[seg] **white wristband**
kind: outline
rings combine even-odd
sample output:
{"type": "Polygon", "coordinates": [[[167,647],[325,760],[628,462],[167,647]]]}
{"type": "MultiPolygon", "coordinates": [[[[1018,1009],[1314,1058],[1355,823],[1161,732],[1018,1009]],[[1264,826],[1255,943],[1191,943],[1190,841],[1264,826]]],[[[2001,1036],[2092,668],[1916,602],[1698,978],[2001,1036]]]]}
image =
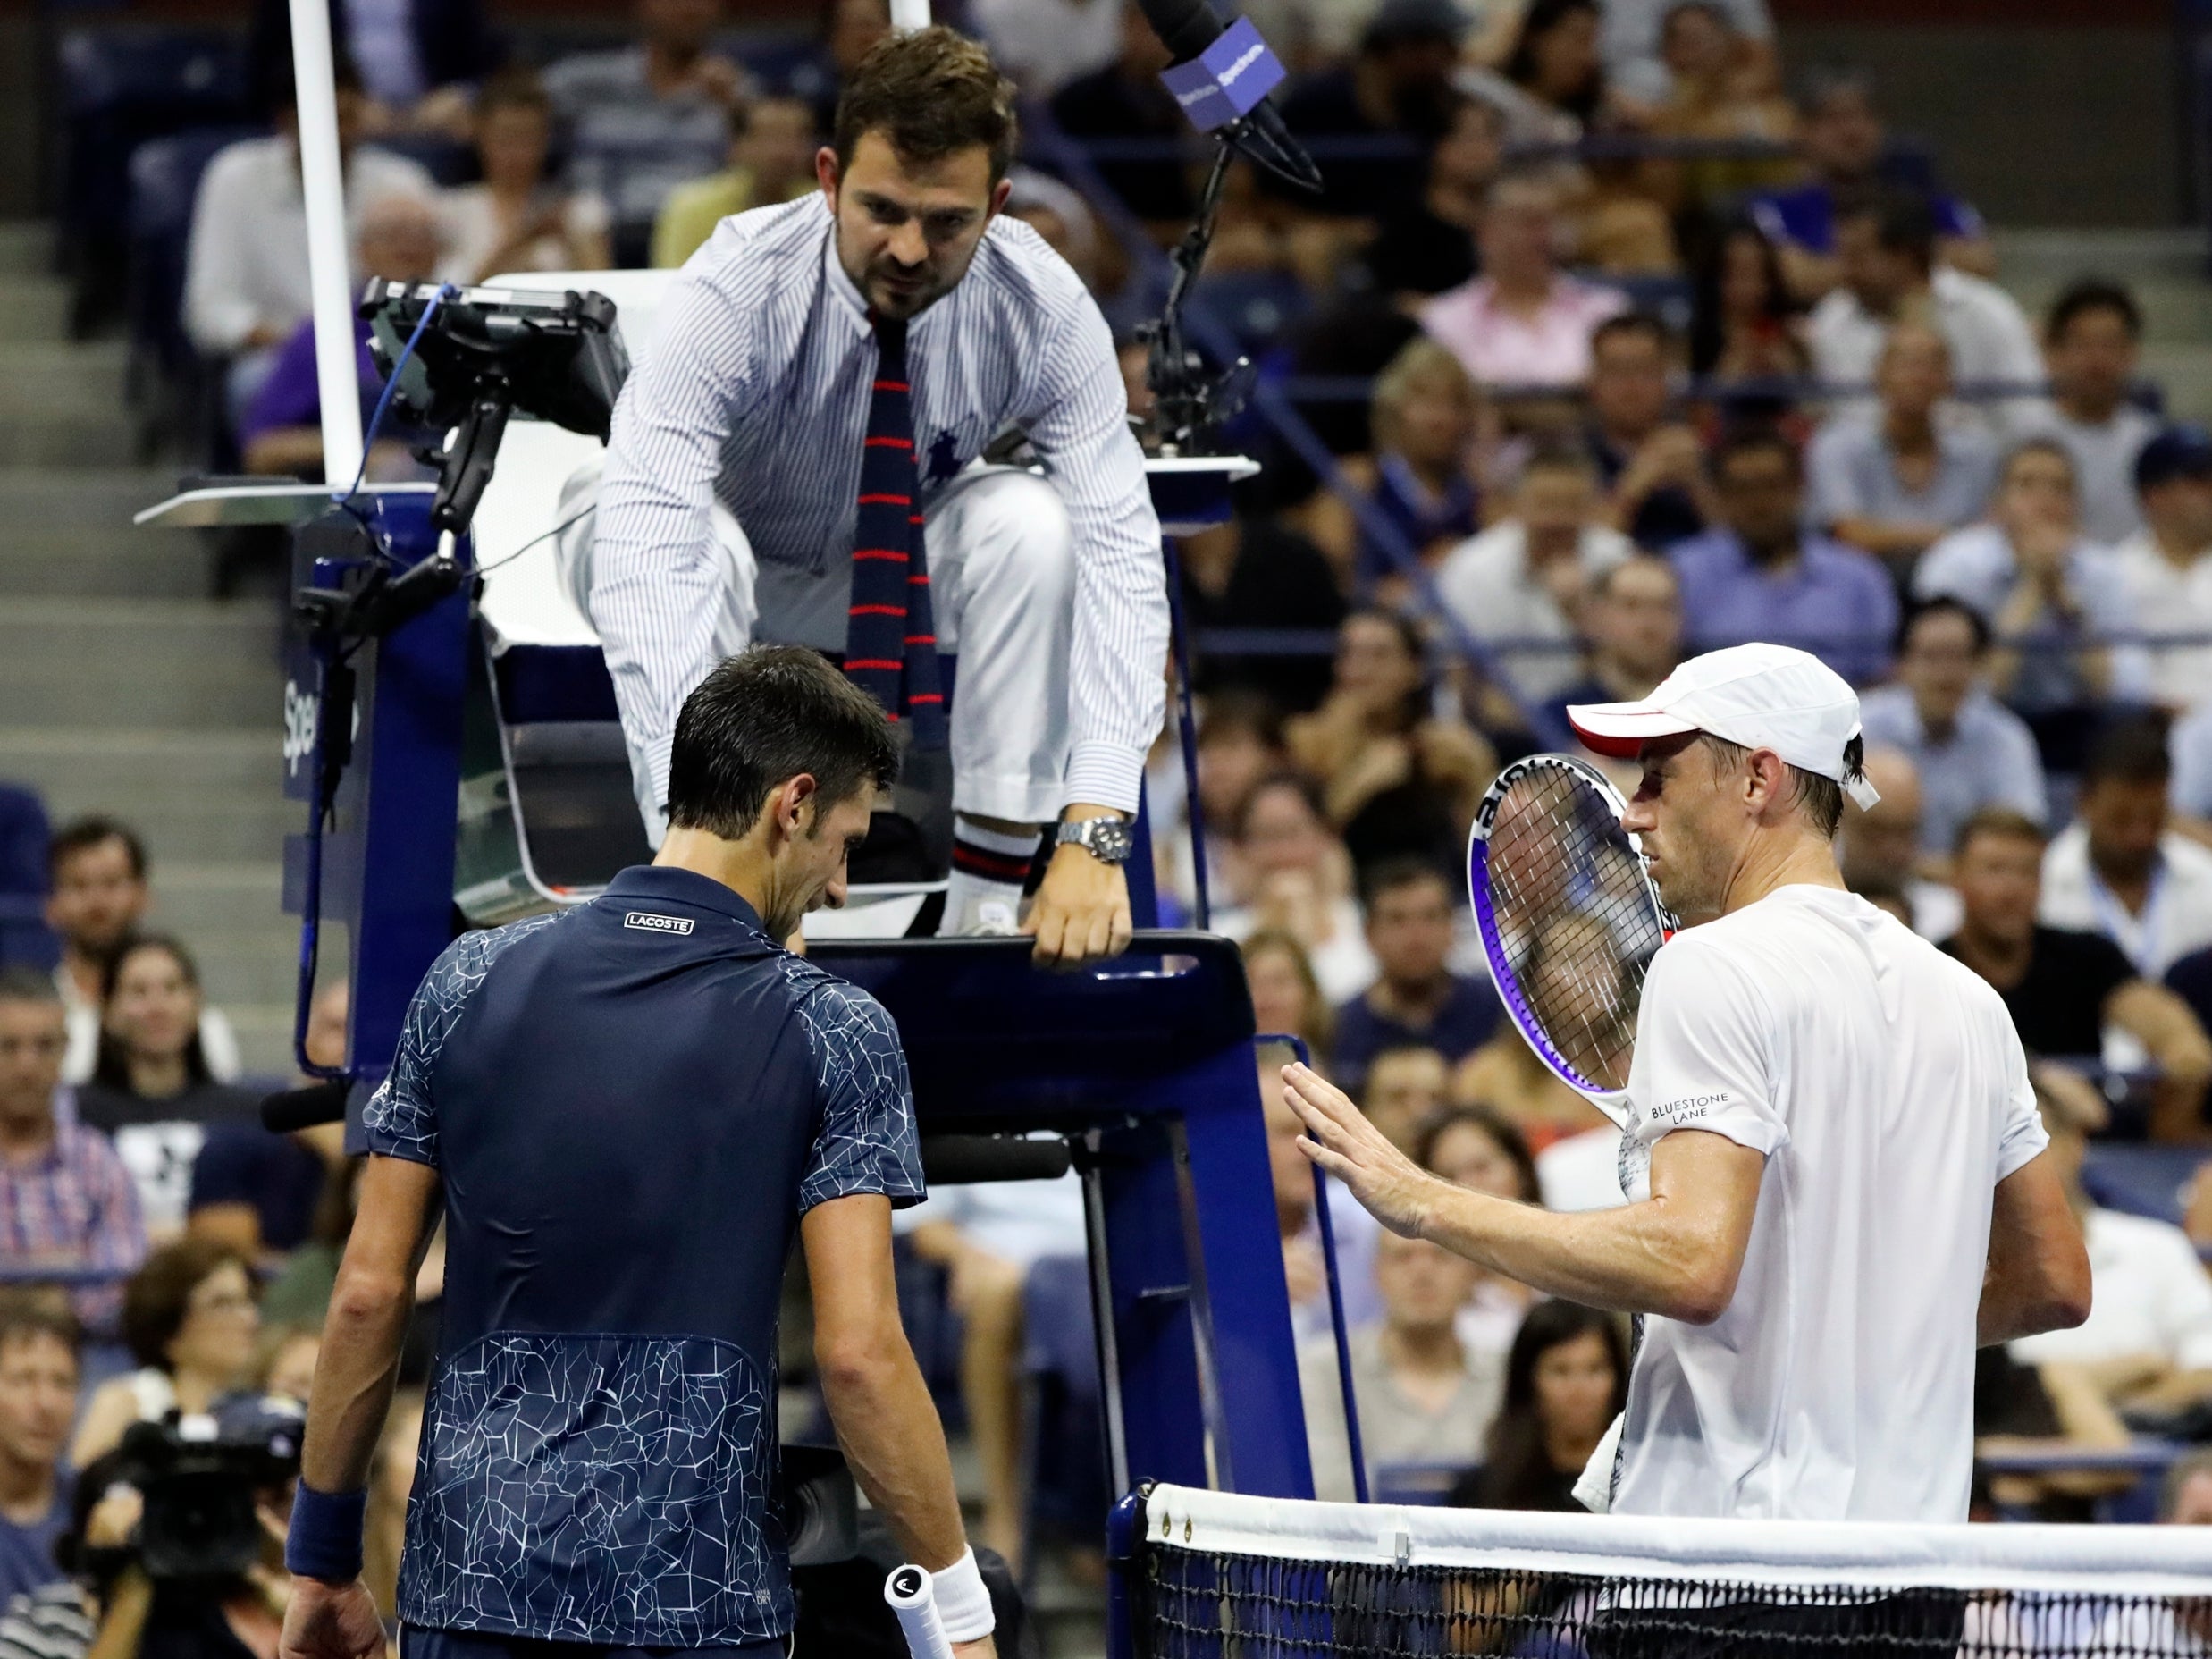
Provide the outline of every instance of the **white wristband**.
{"type": "Polygon", "coordinates": [[[995,1612],[971,1547],[952,1567],[930,1574],[932,1596],[944,1634],[950,1642],[960,1643],[977,1641],[993,1633],[995,1627],[995,1612]]]}

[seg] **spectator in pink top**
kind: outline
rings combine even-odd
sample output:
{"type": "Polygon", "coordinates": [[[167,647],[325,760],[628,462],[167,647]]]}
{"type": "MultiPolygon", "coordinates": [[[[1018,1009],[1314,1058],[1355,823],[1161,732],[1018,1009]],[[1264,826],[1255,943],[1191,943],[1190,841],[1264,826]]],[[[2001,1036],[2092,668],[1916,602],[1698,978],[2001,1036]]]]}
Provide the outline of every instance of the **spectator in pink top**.
{"type": "Polygon", "coordinates": [[[1427,333],[1452,351],[1477,381],[1491,385],[1579,386],[1587,377],[1591,363],[1590,337],[1598,324],[1627,308],[1625,298],[1615,290],[1583,282],[1558,269],[1559,203],[1555,187],[1543,177],[1510,174],[1493,187],[1478,229],[1482,276],[1437,296],[1422,309],[1419,318],[1427,333]]]}

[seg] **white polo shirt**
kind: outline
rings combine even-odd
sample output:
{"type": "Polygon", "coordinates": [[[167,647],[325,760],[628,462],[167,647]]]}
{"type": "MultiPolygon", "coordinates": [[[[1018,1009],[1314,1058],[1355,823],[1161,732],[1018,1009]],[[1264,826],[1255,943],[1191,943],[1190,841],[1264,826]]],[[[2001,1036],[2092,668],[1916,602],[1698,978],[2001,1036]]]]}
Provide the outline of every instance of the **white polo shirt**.
{"type": "Polygon", "coordinates": [[[2119,947],[2143,977],[2157,981],[2175,960],[2212,945],[2212,851],[2171,830],[2159,837],[2157,866],[2141,912],[2130,912],[2098,874],[2091,861],[2086,827],[2077,821],[2054,838],[2043,856],[2039,920],[2045,926],[2099,933],[2119,947]]]}
{"type": "Polygon", "coordinates": [[[2185,1232],[2172,1224],[2149,1217],[2091,1208],[2082,1222],[2091,1273],[2092,1305],[2089,1318],[2077,1327],[2044,1333],[2010,1343],[2012,1356],[2025,1364],[2067,1361],[2088,1363],[2147,1353],[2159,1355],[2181,1369],[2212,1369],[2212,1282],[2185,1232]]]}
{"type": "Polygon", "coordinates": [[[1972,1403],[1978,1314],[1996,1186],[2046,1145],[2020,1044],[2002,1002],[1986,982],[1864,900],[1832,888],[1793,885],[1728,916],[1678,935],[1654,956],[1643,1000],[1629,1084],[1628,1196],[1648,1199],[1650,1148],[1677,1129],[1713,1132],[1767,1155],[1753,1228],[1733,1302],[1712,1326],[1644,1318],[1613,1481],[1612,1509],[1644,1515],[1948,1521],[1966,1520],[1972,1458],[1972,1403]]]}

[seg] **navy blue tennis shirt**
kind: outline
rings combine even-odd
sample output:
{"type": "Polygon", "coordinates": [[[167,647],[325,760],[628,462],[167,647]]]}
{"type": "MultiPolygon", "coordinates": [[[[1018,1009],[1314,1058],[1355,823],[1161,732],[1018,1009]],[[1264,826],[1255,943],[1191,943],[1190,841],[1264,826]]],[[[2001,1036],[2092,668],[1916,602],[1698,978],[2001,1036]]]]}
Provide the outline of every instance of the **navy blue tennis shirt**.
{"type": "Polygon", "coordinates": [[[442,1180],[448,1233],[443,1317],[402,1557],[400,1617],[410,1627],[625,1646],[727,1646],[783,1636],[794,1622],[786,1554],[768,1503],[777,1455],[775,1333],[780,1284],[799,1215],[824,1200],[874,1192],[910,1204],[924,1191],[907,1072],[894,1022],[871,996],[781,948],[744,898],[686,870],[627,869],[591,904],[458,939],[434,964],[412,1004],[391,1074],[363,1111],[369,1150],[434,1166],[442,1180]]]}

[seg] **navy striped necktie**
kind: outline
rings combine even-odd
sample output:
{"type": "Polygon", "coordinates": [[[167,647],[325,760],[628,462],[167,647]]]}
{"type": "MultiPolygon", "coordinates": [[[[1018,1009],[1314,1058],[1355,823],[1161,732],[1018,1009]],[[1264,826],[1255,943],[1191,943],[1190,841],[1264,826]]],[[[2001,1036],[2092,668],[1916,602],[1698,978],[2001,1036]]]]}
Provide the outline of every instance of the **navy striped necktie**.
{"type": "Polygon", "coordinates": [[[873,695],[893,720],[908,722],[914,748],[940,749],[946,746],[946,720],[918,495],[918,475],[905,353],[907,324],[902,320],[873,317],[879,352],[864,442],[855,528],[845,669],[849,678],[873,695]]]}

